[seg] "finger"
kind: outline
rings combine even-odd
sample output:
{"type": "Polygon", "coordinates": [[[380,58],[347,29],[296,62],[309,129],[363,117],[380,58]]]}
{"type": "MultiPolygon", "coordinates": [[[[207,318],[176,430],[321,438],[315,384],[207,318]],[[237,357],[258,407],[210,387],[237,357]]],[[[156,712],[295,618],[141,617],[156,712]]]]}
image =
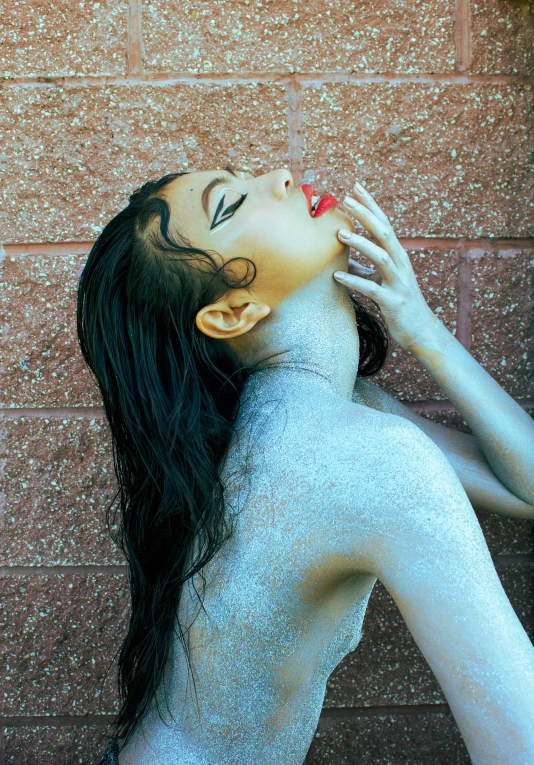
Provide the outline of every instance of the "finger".
{"type": "Polygon", "coordinates": [[[391,282],[397,275],[396,266],[388,252],[374,244],[364,237],[357,234],[346,229],[340,229],[338,236],[343,242],[360,252],[372,262],[386,280],[391,282]]]}
{"type": "Polygon", "coordinates": [[[357,275],[363,278],[371,279],[377,283],[378,285],[382,285],[383,278],[377,271],[374,267],[369,268],[364,266],[360,263],[356,261],[349,258],[348,265],[349,273],[353,272],[357,275]]]}
{"type": "Polygon", "coordinates": [[[348,197],[346,197],[343,203],[346,210],[357,219],[368,232],[373,236],[392,258],[396,265],[404,264],[408,257],[397,238],[390,224],[380,220],[369,209],[359,202],[348,197]]]}
{"type": "Polygon", "coordinates": [[[362,185],[357,182],[356,181],[353,187],[353,191],[358,200],[363,204],[381,221],[385,223],[390,223],[386,215],[379,206],[371,195],[362,185]]]}
{"type": "Polygon", "coordinates": [[[353,259],[349,258],[348,265],[349,269],[354,269],[357,275],[366,276],[372,276],[377,273],[375,267],[367,267],[357,261],[353,259]]]}
{"type": "Polygon", "coordinates": [[[332,275],[336,281],[352,291],[357,291],[379,303],[384,289],[373,281],[341,271],[337,271],[332,275]]]}

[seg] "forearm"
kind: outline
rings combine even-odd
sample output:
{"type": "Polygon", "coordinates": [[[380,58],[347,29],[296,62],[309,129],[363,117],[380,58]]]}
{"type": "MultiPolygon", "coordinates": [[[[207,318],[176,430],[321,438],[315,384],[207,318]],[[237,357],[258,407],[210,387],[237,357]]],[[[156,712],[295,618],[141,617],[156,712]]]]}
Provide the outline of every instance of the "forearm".
{"type": "Polygon", "coordinates": [[[353,401],[378,410],[406,418],[418,426],[442,451],[455,471],[474,509],[499,514],[507,517],[534,518],[534,505],[525,502],[504,486],[489,465],[475,437],[438,424],[416,413],[368,379],[359,377],[354,388],[353,401]]]}
{"type": "Polygon", "coordinates": [[[410,351],[426,369],[469,426],[494,473],[506,487],[518,497],[528,503],[534,505],[534,422],[521,407],[483,368],[446,328],[440,321],[436,320],[428,341],[409,347],[410,351]]]}

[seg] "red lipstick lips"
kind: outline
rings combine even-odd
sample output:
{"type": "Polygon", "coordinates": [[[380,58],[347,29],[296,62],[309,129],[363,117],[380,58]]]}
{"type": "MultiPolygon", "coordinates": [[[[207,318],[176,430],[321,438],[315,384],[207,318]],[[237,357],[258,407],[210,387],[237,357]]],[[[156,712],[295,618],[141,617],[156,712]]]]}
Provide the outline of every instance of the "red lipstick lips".
{"type": "Polygon", "coordinates": [[[316,218],[323,214],[338,204],[336,199],[330,195],[326,195],[319,199],[314,210],[313,208],[312,197],[316,197],[319,196],[309,184],[302,183],[300,187],[302,190],[307,200],[309,212],[312,217],[316,218]]]}

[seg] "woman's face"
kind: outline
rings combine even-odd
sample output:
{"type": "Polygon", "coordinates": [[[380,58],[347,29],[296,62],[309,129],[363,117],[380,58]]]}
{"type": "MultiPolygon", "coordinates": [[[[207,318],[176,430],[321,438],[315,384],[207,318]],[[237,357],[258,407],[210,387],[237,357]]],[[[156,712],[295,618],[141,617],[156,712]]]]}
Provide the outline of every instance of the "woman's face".
{"type": "Polygon", "coordinates": [[[206,171],[190,173],[175,180],[166,188],[165,196],[171,206],[171,221],[175,222],[179,232],[185,234],[193,246],[206,250],[215,250],[226,261],[238,257],[250,258],[257,268],[256,278],[248,288],[249,292],[272,308],[299,286],[313,277],[344,251],[346,247],[337,237],[337,231],[342,227],[353,229],[351,218],[337,206],[315,218],[310,215],[308,201],[300,186],[295,186],[291,173],[285,169],[277,169],[256,177],[228,166],[222,171],[206,171]]]}

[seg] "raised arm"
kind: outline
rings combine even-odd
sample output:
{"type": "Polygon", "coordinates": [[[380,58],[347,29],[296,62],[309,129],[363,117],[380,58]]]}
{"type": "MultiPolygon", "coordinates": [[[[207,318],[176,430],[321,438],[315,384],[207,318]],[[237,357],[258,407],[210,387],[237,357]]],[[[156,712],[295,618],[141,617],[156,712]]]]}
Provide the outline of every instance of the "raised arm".
{"type": "Polygon", "coordinates": [[[457,476],[440,450],[416,427],[407,422],[391,430],[378,449],[360,427],[361,444],[357,448],[358,470],[346,477],[344,532],[336,537],[336,552],[352,557],[356,569],[376,575],[391,594],[417,643],[441,686],[475,765],[531,765],[534,761],[534,649],[506,596],[494,567],[476,517],[457,476]]]}
{"type": "Polygon", "coordinates": [[[455,471],[474,509],[495,513],[507,517],[534,519],[534,504],[530,504],[519,498],[502,483],[492,470],[475,436],[458,431],[439,424],[417,414],[367,378],[358,377],[353,391],[353,401],[376,410],[402,417],[410,421],[422,430],[442,451],[455,471]]]}
{"type": "Polygon", "coordinates": [[[357,275],[358,271],[355,263],[354,274],[336,272],[333,276],[350,289],[357,290],[372,299],[379,306],[392,337],[402,347],[411,352],[428,371],[470,427],[491,469],[505,487],[527,504],[534,505],[534,422],[521,407],[478,363],[438,319],[428,306],[418,286],[408,255],[399,242],[386,216],[368,192],[356,184],[354,188],[361,202],[347,198],[344,202],[346,211],[351,213],[382,246],[378,246],[359,235],[349,232],[347,236],[338,235],[347,244],[360,251],[374,263],[380,272],[381,285],[357,275]]]}

